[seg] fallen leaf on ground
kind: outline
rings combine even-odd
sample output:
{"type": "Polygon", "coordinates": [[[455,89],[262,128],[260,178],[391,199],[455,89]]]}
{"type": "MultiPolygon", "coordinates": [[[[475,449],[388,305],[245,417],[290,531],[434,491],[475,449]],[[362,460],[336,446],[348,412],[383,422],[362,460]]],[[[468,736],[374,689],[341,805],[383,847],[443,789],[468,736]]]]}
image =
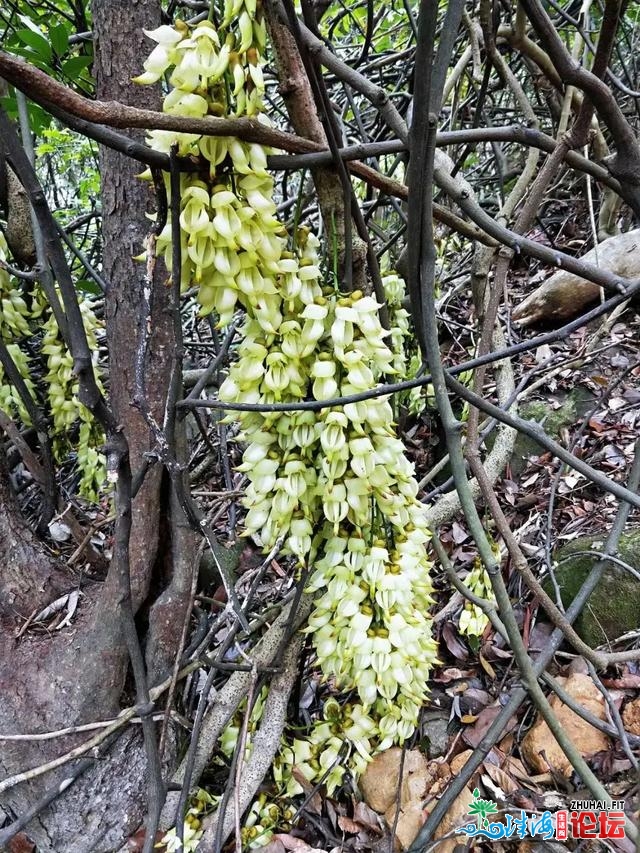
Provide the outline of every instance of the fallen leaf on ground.
{"type": "Polygon", "coordinates": [[[518,789],[518,786],[514,779],[503,769],[485,761],[484,765],[484,769],[487,775],[490,777],[494,784],[498,786],[504,794],[509,794],[518,789]]]}
{"type": "Polygon", "coordinates": [[[624,708],[622,716],[625,729],[630,733],[636,735],[640,735],[640,699],[636,699],[627,703],[624,708]]]}
{"type": "Polygon", "coordinates": [[[345,815],[339,815],[337,821],[338,825],[340,829],[347,833],[353,834],[357,834],[361,829],[360,824],[352,819],[345,815]]]}
{"type": "MultiPolygon", "coordinates": [[[[496,717],[502,710],[501,706],[497,705],[488,706],[481,711],[476,721],[473,725],[465,727],[463,731],[463,737],[466,743],[475,749],[479,744],[492,724],[496,717]]],[[[516,719],[514,715],[509,721],[503,731],[508,732],[514,728],[516,724],[516,719]]]]}
{"type": "Polygon", "coordinates": [[[280,840],[274,837],[267,845],[261,848],[261,853],[285,853],[286,849],[280,840]]]}
{"type": "MultiPolygon", "coordinates": [[[[276,834],[270,843],[279,842],[284,850],[289,851],[301,851],[301,853],[325,853],[317,848],[312,848],[307,842],[288,833],[276,834]]],[[[277,849],[273,853],[277,853],[277,849]]]]}
{"type": "Polygon", "coordinates": [[[452,774],[457,776],[472,755],[473,751],[469,749],[462,752],[457,755],[449,762],[452,774]]]}
{"type": "Polygon", "coordinates": [[[353,820],[357,822],[359,827],[371,832],[378,834],[382,834],[382,825],[381,820],[378,814],[364,802],[357,802],[354,807],[353,816],[353,820]]]}

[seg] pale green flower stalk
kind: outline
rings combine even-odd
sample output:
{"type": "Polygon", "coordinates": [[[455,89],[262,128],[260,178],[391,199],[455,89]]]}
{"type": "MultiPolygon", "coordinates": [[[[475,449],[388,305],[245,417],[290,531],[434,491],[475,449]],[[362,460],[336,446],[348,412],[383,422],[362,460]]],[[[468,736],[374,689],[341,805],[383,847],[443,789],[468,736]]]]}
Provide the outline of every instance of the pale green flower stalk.
{"type": "MultiPolygon", "coordinates": [[[[31,425],[31,419],[21,398],[14,386],[7,381],[4,370],[0,364],[0,409],[10,416],[17,415],[24,425],[31,425]]],[[[26,386],[32,395],[36,392],[30,374],[30,368],[29,359],[18,344],[7,344],[7,350],[26,386]]]]}
{"type": "MultiPolygon", "coordinates": [[[[29,359],[16,341],[31,335],[29,324],[30,313],[26,303],[6,270],[0,265],[0,335],[18,371],[32,394],[35,390],[30,375],[29,359]]],[[[13,418],[16,414],[25,425],[30,425],[31,421],[22,400],[15,389],[6,379],[2,366],[0,366],[0,409],[13,418]]],[[[4,236],[0,230],[0,261],[6,261],[8,250],[4,236]]]]}
{"type": "MultiPolygon", "coordinates": [[[[30,312],[26,303],[6,270],[0,265],[0,336],[5,343],[11,343],[20,338],[30,336],[31,332],[29,325],[30,312]]],[[[8,247],[4,236],[0,230],[0,261],[7,261],[8,247]]]]}

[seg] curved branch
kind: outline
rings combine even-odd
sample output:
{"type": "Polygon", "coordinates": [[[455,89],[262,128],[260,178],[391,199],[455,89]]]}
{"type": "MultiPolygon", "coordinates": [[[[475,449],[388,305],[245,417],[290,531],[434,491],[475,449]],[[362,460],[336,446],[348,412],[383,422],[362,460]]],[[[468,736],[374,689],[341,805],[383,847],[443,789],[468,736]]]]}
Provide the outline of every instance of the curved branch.
{"type": "Polygon", "coordinates": [[[90,100],[78,94],[20,58],[0,51],[0,75],[34,101],[45,108],[52,103],[75,116],[91,122],[117,128],[159,129],[213,136],[234,136],[244,140],[300,153],[311,151],[324,150],[322,146],[291,134],[268,127],[256,119],[248,118],[227,119],[210,116],[200,119],[166,114],[152,110],[135,108],[116,101],[90,100]]]}

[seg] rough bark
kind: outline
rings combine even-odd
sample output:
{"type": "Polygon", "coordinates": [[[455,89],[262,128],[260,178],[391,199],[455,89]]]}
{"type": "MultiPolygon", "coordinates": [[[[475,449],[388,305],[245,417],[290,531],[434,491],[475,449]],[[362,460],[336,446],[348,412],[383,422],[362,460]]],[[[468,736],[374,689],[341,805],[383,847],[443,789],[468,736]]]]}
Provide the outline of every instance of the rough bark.
{"type": "MultiPolygon", "coordinates": [[[[23,520],[11,489],[3,455],[0,451],[0,697],[0,731],[4,734],[21,734],[47,731],[116,715],[126,662],[117,633],[110,635],[94,617],[97,587],[87,588],[73,625],[54,634],[32,629],[16,637],[25,620],[61,595],[77,588],[79,579],[59,566],[38,541],[23,520]]],[[[81,784],[72,786],[26,828],[29,836],[37,843],[40,853],[78,853],[113,850],[116,842],[134,828],[140,818],[131,807],[131,789],[139,791],[144,772],[131,745],[138,735],[129,732],[109,755],[83,776],[81,784]],[[117,772],[119,789],[108,793],[104,780],[117,772]],[[127,754],[126,772],[122,772],[124,750],[127,754]]],[[[36,767],[77,746],[81,736],[42,742],[0,742],[0,774],[2,778],[36,767]]],[[[47,789],[64,779],[72,765],[15,787],[2,795],[2,806],[18,816],[37,801],[47,789]]]]}
{"type": "MultiPolygon", "coordinates": [[[[15,637],[27,617],[64,593],[77,588],[80,579],[52,558],[25,524],[11,490],[5,464],[0,461],[0,732],[16,734],[47,731],[117,716],[119,711],[129,663],[121,629],[121,601],[111,573],[104,584],[85,586],[72,626],[52,634],[28,629],[19,639],[15,637]]],[[[132,468],[136,472],[152,446],[148,427],[140,413],[132,407],[139,304],[145,282],[145,267],[132,259],[139,252],[150,225],[144,214],[154,205],[147,185],[135,177],[140,167],[120,154],[102,150],[100,163],[103,188],[104,277],[110,283],[105,305],[110,359],[110,402],[128,444],[132,468]]],[[[113,747],[27,826],[27,834],[36,843],[39,853],[109,853],[118,849],[140,824],[144,814],[146,756],[137,730],[128,729],[113,747]]],[[[94,4],[98,95],[157,110],[160,92],[130,84],[149,48],[141,29],[160,25],[159,0],[103,0],[94,4]]],[[[133,505],[133,529],[130,544],[131,572],[134,611],[138,611],[149,595],[157,556],[161,508],[161,473],[158,467],[150,472],[133,505]]],[[[146,373],[148,402],[155,417],[162,422],[172,355],[172,322],[167,307],[166,273],[158,268],[146,373]]],[[[57,757],[87,739],[86,733],[42,742],[0,742],[0,778],[19,773],[57,757]]],[[[74,763],[14,787],[2,795],[2,805],[17,817],[35,804],[45,792],[68,777],[74,763]]],[[[164,644],[165,661],[171,658],[171,642],[164,644]]]]}
{"type": "MultiPolygon", "coordinates": [[[[145,284],[145,265],[132,259],[141,253],[150,225],[144,214],[154,209],[154,201],[148,184],[138,178],[139,164],[115,151],[100,148],[100,167],[102,182],[102,230],[104,243],[103,274],[109,286],[106,302],[106,316],[111,376],[118,379],[111,384],[110,401],[116,418],[122,426],[129,448],[130,462],[134,478],[152,444],[149,428],[143,416],[131,403],[136,395],[135,378],[136,348],[140,334],[140,312],[145,284]]],[[[97,36],[95,72],[98,98],[123,102],[140,108],[161,109],[160,94],[156,87],[136,86],[129,81],[140,71],[143,59],[151,44],[141,31],[160,25],[160,8],[157,0],[101,0],[94,3],[94,25],[97,36]]],[[[157,466],[148,473],[144,484],[133,503],[130,558],[134,607],[136,611],[147,594],[157,549],[161,468],[157,466]]],[[[154,300],[148,358],[145,371],[147,396],[151,412],[158,422],[162,422],[170,371],[173,339],[171,319],[167,309],[169,294],[166,271],[158,262],[154,283],[154,300]]]]}

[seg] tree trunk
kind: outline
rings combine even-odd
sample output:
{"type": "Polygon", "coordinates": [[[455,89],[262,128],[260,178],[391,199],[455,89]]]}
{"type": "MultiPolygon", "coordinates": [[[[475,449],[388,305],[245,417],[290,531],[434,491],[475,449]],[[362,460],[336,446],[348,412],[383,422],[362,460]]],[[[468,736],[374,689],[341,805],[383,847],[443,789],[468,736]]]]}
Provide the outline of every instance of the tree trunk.
{"type": "MultiPolygon", "coordinates": [[[[122,426],[129,448],[130,463],[134,477],[152,446],[150,431],[142,414],[132,404],[136,396],[135,375],[136,348],[141,334],[140,315],[145,284],[145,265],[132,259],[142,252],[150,224],[145,214],[154,210],[154,199],[148,183],[139,179],[140,163],[101,146],[100,163],[102,194],[103,274],[109,286],[106,302],[106,315],[110,373],[113,378],[110,400],[116,419],[122,426]]],[[[152,29],[160,25],[160,5],[158,0],[98,0],[93,7],[94,29],[97,38],[95,68],[98,99],[118,101],[141,108],[159,110],[161,106],[159,87],[137,86],[130,79],[141,72],[143,58],[149,52],[150,40],[144,36],[143,29],[152,29]]],[[[157,465],[149,471],[133,505],[130,556],[133,600],[136,611],[147,596],[158,545],[161,466],[157,465]]],[[[154,305],[145,374],[148,404],[157,423],[162,424],[173,349],[172,323],[168,310],[169,291],[165,266],[157,262],[154,283],[154,305]]]]}
{"type": "MultiPolygon", "coordinates": [[[[5,462],[0,460],[0,734],[42,732],[115,717],[119,712],[129,662],[121,630],[122,612],[113,570],[103,584],[85,585],[72,625],[53,634],[28,629],[16,640],[23,621],[62,594],[78,589],[79,578],[48,555],[23,520],[11,491],[5,462]]],[[[113,151],[100,151],[104,251],[103,274],[109,285],[106,301],[107,334],[110,357],[110,404],[127,442],[134,477],[153,445],[145,419],[131,404],[136,391],[134,369],[140,326],[139,315],[146,269],[132,258],[140,253],[150,224],[145,215],[153,206],[153,194],[136,175],[140,166],[113,151]]],[[[110,853],[119,849],[144,818],[146,758],[137,728],[125,730],[116,743],[29,824],[25,830],[41,853],[110,853]]],[[[102,0],[94,3],[97,96],[156,110],[160,105],[160,91],[131,84],[131,77],[137,74],[150,44],[141,31],[160,25],[159,0],[102,0]]],[[[169,501],[161,496],[162,470],[158,464],[149,471],[132,507],[133,528],[129,545],[133,607],[136,612],[159,590],[153,574],[170,575],[170,558],[158,552],[163,509],[169,501]]],[[[154,296],[149,353],[145,366],[148,405],[157,422],[162,423],[173,354],[173,339],[166,271],[158,264],[153,284],[154,296]]],[[[92,736],[93,732],[40,741],[0,742],[0,779],[32,768],[67,752],[92,736]]],[[[17,817],[36,804],[46,791],[61,784],[79,764],[74,762],[11,788],[0,797],[2,804],[17,817]]],[[[152,648],[162,647],[165,662],[175,650],[174,633],[160,642],[152,637],[152,648]]],[[[179,613],[173,621],[163,608],[163,623],[181,623],[185,600],[174,602],[179,613]]]]}
{"type": "MultiPolygon", "coordinates": [[[[60,596],[78,588],[78,578],[58,565],[37,540],[24,521],[11,491],[3,453],[0,457],[0,697],[0,733],[21,734],[50,731],[117,715],[127,661],[118,633],[100,619],[99,586],[86,587],[73,624],[52,635],[32,628],[17,636],[24,621],[60,596]]],[[[27,834],[37,843],[40,853],[84,853],[90,851],[112,851],[140,822],[145,758],[136,745],[137,733],[127,732],[111,751],[27,826],[27,834]]],[[[40,765],[70,750],[89,737],[85,733],[42,742],[0,742],[0,773],[1,779],[40,765]]],[[[78,764],[73,763],[10,789],[2,795],[2,806],[19,816],[35,804],[49,788],[60,784],[78,764]]]]}

